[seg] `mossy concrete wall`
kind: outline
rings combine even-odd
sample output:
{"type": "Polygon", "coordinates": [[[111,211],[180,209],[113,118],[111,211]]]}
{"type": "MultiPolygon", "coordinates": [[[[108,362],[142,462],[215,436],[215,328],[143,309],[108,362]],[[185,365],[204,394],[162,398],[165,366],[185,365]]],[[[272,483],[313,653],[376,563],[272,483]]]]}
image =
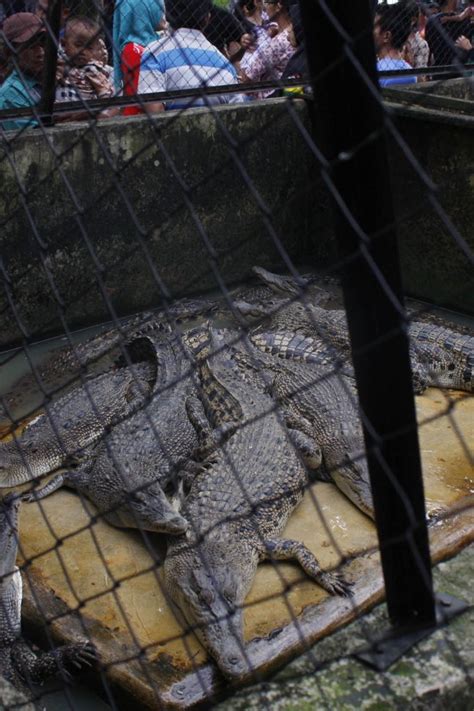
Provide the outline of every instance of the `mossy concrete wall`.
{"type": "Polygon", "coordinates": [[[72,124],[44,131],[32,130],[4,145],[0,159],[1,184],[0,207],[3,225],[0,244],[6,287],[0,297],[0,346],[20,342],[23,330],[30,338],[64,332],[64,322],[71,328],[110,320],[112,307],[119,314],[132,313],[160,303],[164,291],[175,296],[219,288],[248,277],[252,264],[271,266],[281,260],[280,249],[299,261],[308,251],[307,236],[317,233],[322,213],[314,208],[310,182],[313,159],[294,118],[309,126],[304,103],[294,107],[291,115],[282,101],[270,101],[258,107],[222,107],[212,112],[200,109],[158,116],[153,122],[141,117],[99,123],[96,127],[72,124]]]}
{"type": "Polygon", "coordinates": [[[402,272],[405,290],[412,295],[438,304],[474,314],[474,82],[460,79],[436,83],[420,84],[417,88],[387,93],[387,106],[391,111],[395,129],[391,142],[391,167],[401,254],[402,272]]]}
{"type": "MultiPolygon", "coordinates": [[[[283,252],[296,262],[324,266],[334,259],[334,243],[328,194],[304,134],[312,128],[306,103],[269,100],[251,106],[220,107],[211,113],[201,109],[159,116],[152,122],[143,117],[102,122],[94,127],[72,124],[44,131],[29,131],[2,146],[0,157],[2,231],[0,238],[4,289],[0,294],[0,348],[19,343],[25,335],[30,340],[111,319],[113,312],[123,316],[159,304],[165,292],[174,297],[229,285],[247,277],[253,264],[284,267],[283,252]]],[[[407,293],[447,306],[474,313],[474,276],[468,253],[474,251],[473,117],[421,106],[391,99],[390,107],[402,141],[391,140],[391,167],[400,239],[404,283],[407,293]]]]}

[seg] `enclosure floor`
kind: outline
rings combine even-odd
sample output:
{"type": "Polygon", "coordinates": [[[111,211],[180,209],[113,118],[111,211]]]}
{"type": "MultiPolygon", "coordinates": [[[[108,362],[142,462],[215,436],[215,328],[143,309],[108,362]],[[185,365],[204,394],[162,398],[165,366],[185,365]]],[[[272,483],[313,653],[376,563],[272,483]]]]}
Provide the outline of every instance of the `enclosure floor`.
{"type": "MultiPolygon", "coordinates": [[[[73,493],[61,490],[42,502],[22,506],[20,528],[22,556],[33,561],[24,572],[25,586],[23,613],[26,622],[40,626],[44,616],[53,620],[50,628],[57,639],[71,641],[88,637],[96,644],[110,682],[149,708],[187,708],[223,691],[227,684],[206,657],[204,650],[191,635],[181,638],[182,631],[162,593],[154,561],[138,533],[115,529],[98,520],[89,525],[93,507],[73,493]]],[[[304,578],[298,567],[287,564],[261,565],[245,605],[245,634],[251,667],[263,673],[276,668],[312,643],[350,620],[382,599],[382,582],[373,523],[354,508],[332,484],[315,483],[290,520],[284,535],[302,541],[315,553],[324,568],[336,567],[344,556],[350,560],[343,565],[344,575],[355,583],[353,599],[330,598],[316,583],[304,578]]],[[[431,550],[434,561],[450,556],[474,539],[474,474],[467,450],[474,442],[474,397],[458,393],[431,389],[416,399],[427,502],[430,514],[437,517],[430,527],[431,550]]],[[[149,536],[150,550],[163,551],[159,536],[149,536]]]]}

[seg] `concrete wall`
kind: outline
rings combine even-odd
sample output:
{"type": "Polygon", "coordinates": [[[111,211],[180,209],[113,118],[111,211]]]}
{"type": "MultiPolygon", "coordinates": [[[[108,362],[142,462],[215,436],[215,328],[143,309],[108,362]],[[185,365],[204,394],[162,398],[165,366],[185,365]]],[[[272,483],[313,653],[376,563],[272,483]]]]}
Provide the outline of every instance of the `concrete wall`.
{"type": "MultiPolygon", "coordinates": [[[[247,278],[252,264],[271,265],[281,261],[278,242],[291,257],[300,260],[308,251],[307,237],[314,234],[321,216],[308,196],[312,159],[303,137],[282,101],[270,101],[259,107],[223,107],[212,113],[197,108],[178,115],[159,115],[153,124],[141,117],[100,123],[94,130],[78,124],[47,130],[46,137],[37,130],[26,133],[10,143],[9,153],[1,156],[0,214],[8,218],[2,229],[0,248],[9,287],[0,295],[1,345],[16,343],[22,338],[18,321],[31,338],[64,331],[63,319],[72,328],[111,319],[110,306],[120,314],[131,313],[159,303],[163,288],[175,296],[219,288],[219,279],[228,284],[247,278]],[[19,183],[27,192],[23,197],[19,190],[19,183]]],[[[308,121],[303,103],[293,113],[307,125],[308,121]]]]}
{"type": "MultiPolygon", "coordinates": [[[[334,249],[328,197],[301,128],[311,130],[306,104],[297,101],[290,112],[284,100],[271,100],[254,106],[222,107],[211,113],[198,108],[179,115],[159,115],[153,125],[143,117],[101,122],[95,129],[76,123],[42,132],[32,130],[15,139],[0,155],[0,214],[4,217],[0,239],[4,288],[0,294],[0,347],[20,342],[23,334],[32,339],[63,332],[65,322],[71,329],[111,319],[111,308],[123,315],[159,304],[164,290],[175,296],[204,291],[246,279],[253,264],[284,267],[280,245],[293,261],[320,266],[330,262],[334,249]]],[[[444,305],[474,313],[473,277],[464,239],[474,251],[473,118],[431,108],[410,107],[409,102],[391,102],[397,127],[429,178],[425,184],[401,147],[392,141],[391,161],[406,292],[444,305]],[[447,214],[437,212],[432,199],[439,200],[447,214]],[[441,189],[430,193],[430,176],[441,189]]]]}
{"type": "Polygon", "coordinates": [[[401,251],[402,269],[405,289],[410,294],[444,306],[474,314],[474,83],[461,80],[423,84],[413,89],[387,93],[395,125],[401,138],[401,142],[391,141],[391,166],[401,251]],[[413,165],[410,158],[410,152],[415,160],[413,165]]]}

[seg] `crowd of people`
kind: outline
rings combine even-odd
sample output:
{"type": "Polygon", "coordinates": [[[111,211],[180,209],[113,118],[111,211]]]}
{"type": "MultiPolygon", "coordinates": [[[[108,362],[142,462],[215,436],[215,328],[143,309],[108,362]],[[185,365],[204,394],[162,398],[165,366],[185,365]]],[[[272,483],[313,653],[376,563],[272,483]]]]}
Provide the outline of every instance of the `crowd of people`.
{"type": "MultiPolygon", "coordinates": [[[[57,114],[62,121],[91,116],[86,107],[89,100],[121,95],[136,99],[123,109],[106,109],[99,114],[99,118],[121,113],[126,115],[221,103],[239,103],[275,95],[275,88],[249,91],[249,83],[287,79],[306,80],[308,75],[300,10],[297,0],[232,0],[229,9],[218,7],[208,0],[102,0],[99,13],[93,18],[94,3],[80,0],[63,0],[56,78],[56,102],[81,101],[77,111],[57,114]],[[143,94],[187,90],[187,95],[158,101],[142,101],[143,94]],[[233,86],[233,91],[190,95],[190,88],[233,86]]],[[[474,0],[461,9],[458,0],[440,0],[438,5],[409,0],[394,3],[384,2],[376,5],[373,31],[379,72],[394,71],[399,72],[379,79],[382,86],[418,81],[416,75],[409,71],[420,67],[452,65],[473,61],[472,32],[474,16],[474,0]]],[[[0,0],[3,16],[2,31],[3,45],[0,78],[0,109],[19,108],[37,105],[40,99],[48,23],[48,0],[0,0]]],[[[38,124],[37,118],[6,119],[1,124],[5,130],[38,124]]]]}

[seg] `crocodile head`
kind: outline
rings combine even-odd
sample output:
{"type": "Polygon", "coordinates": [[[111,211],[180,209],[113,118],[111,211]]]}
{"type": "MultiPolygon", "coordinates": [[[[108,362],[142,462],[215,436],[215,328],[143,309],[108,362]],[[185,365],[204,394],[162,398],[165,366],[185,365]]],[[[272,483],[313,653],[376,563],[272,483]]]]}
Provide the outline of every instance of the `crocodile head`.
{"type": "Polygon", "coordinates": [[[140,528],[147,531],[165,533],[171,535],[179,535],[185,533],[188,528],[188,521],[174,509],[159,484],[154,482],[139,490],[127,492],[125,502],[118,505],[106,518],[115,525],[128,528],[140,528]]]}
{"type": "Polygon", "coordinates": [[[0,503],[0,581],[15,570],[15,566],[18,544],[18,515],[20,503],[20,497],[15,494],[8,494],[0,503]]]}
{"type": "Polygon", "coordinates": [[[212,542],[206,541],[197,548],[182,550],[174,555],[171,550],[164,563],[164,572],[166,588],[182,622],[196,634],[205,648],[214,659],[222,673],[228,678],[239,679],[251,674],[252,666],[243,639],[243,622],[242,607],[249,588],[254,578],[258,559],[250,554],[243,555],[237,541],[224,540],[212,542]]]}

